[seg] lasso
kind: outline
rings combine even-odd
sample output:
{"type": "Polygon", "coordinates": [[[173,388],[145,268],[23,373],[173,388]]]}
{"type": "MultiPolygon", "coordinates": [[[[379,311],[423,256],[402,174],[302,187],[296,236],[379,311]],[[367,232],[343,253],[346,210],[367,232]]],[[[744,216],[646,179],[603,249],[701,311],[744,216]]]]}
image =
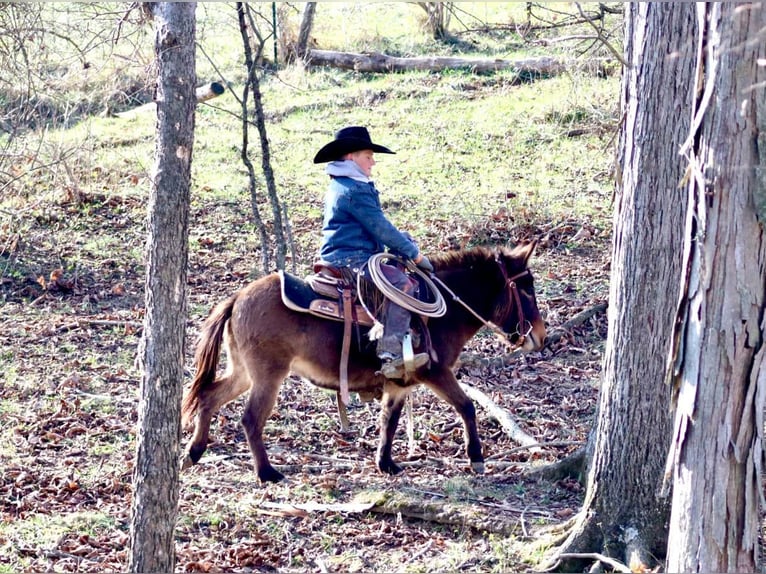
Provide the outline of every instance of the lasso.
{"type": "MultiPolygon", "coordinates": [[[[433,317],[442,317],[446,312],[447,308],[446,303],[441,293],[429,276],[421,270],[413,263],[390,253],[379,253],[370,257],[367,263],[369,275],[372,281],[385,297],[408,311],[424,316],[433,317]],[[409,271],[419,276],[424,282],[434,299],[433,302],[422,301],[402,291],[391,284],[383,273],[381,267],[388,260],[394,260],[407,267],[409,271]]],[[[360,272],[357,277],[357,290],[361,293],[361,282],[363,273],[360,272]]]]}

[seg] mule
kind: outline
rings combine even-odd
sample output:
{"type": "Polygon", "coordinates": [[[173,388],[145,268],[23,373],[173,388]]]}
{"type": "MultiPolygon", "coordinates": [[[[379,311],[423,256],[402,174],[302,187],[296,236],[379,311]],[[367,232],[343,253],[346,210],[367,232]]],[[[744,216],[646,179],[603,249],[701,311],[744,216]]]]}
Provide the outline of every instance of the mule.
{"type": "MultiPolygon", "coordinates": [[[[273,273],[251,283],[215,307],[203,325],[195,356],[196,374],[183,399],[182,416],[185,427],[194,421],[194,429],[182,461],[184,468],[198,462],[207,446],[211,419],[220,407],[244,393],[249,392],[241,422],[244,427],[258,477],[263,482],[277,482],[285,477],[269,463],[263,436],[264,426],[274,407],[282,381],[292,372],[325,389],[338,390],[343,324],[289,309],[282,303],[279,276],[273,273]],[[222,343],[228,353],[228,368],[222,376],[215,377],[222,343]]],[[[476,473],[483,472],[483,458],[474,405],[459,385],[452,370],[465,343],[488,321],[502,329],[511,343],[525,351],[539,350],[544,344],[546,329],[537,306],[532,275],[527,266],[535,244],[513,248],[477,248],[448,252],[430,257],[436,276],[452,293],[444,293],[448,309],[442,317],[429,319],[427,324],[431,343],[431,362],[417,370],[406,380],[388,380],[379,374],[380,363],[366,329],[359,329],[352,342],[348,365],[348,387],[351,392],[381,397],[380,430],[376,462],[381,472],[395,475],[403,469],[392,460],[392,443],[406,397],[413,385],[423,384],[456,409],[463,421],[466,452],[476,473]]]]}

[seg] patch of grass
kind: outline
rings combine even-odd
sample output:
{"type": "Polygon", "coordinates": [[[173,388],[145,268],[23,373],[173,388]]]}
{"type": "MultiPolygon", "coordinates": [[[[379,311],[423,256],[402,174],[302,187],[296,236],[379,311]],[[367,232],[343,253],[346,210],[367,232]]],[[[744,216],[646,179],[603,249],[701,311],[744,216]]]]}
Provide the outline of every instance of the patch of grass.
{"type": "Polygon", "coordinates": [[[70,533],[94,536],[113,529],[116,524],[115,518],[100,512],[76,512],[71,514],[59,515],[51,515],[37,514],[28,518],[0,523],[0,536],[17,548],[35,549],[37,552],[55,548],[57,543],[66,535],[70,533]]]}

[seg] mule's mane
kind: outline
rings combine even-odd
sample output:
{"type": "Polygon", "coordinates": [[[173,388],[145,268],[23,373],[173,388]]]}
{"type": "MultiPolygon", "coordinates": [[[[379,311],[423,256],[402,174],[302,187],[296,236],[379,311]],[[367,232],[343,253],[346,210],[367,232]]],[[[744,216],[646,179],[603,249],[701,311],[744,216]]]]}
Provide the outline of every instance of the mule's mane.
{"type": "MultiPolygon", "coordinates": [[[[507,278],[508,271],[501,275],[500,266],[509,263],[519,265],[519,259],[513,255],[511,250],[500,247],[494,248],[480,246],[464,250],[443,252],[428,257],[436,271],[462,270],[469,271],[474,279],[487,285],[486,280],[490,277],[495,277],[498,281],[504,274],[507,278]],[[505,263],[499,263],[499,256],[503,256],[505,263]]],[[[498,298],[492,303],[491,316],[485,317],[491,321],[502,322],[512,310],[513,302],[507,289],[503,289],[498,298]]]]}
{"type": "Polygon", "coordinates": [[[454,268],[480,267],[490,263],[493,267],[497,265],[496,258],[499,253],[507,255],[504,251],[481,246],[461,250],[456,250],[438,253],[428,257],[437,271],[454,268]]]}

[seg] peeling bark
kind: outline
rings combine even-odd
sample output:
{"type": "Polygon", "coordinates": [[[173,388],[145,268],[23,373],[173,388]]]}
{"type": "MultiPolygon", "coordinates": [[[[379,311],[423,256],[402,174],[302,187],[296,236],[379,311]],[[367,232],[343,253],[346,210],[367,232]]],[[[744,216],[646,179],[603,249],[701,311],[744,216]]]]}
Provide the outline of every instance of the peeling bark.
{"type": "Polygon", "coordinates": [[[688,197],[690,213],[685,232],[685,272],[670,363],[676,410],[672,449],[668,458],[668,480],[672,477],[673,493],[667,571],[700,572],[759,572],[759,552],[763,411],[766,388],[766,351],[763,344],[766,308],[766,243],[755,196],[763,185],[758,136],[766,126],[766,10],[761,3],[728,3],[696,3],[700,40],[696,59],[700,83],[691,130],[683,150],[689,162],[688,197]]]}
{"type": "Polygon", "coordinates": [[[625,55],[630,67],[623,71],[622,94],[623,120],[618,160],[607,337],[598,420],[593,435],[593,457],[588,474],[585,501],[566,541],[558,548],[547,563],[565,572],[579,571],[593,560],[575,557],[558,560],[562,555],[601,554],[637,569],[654,567],[664,559],[669,504],[657,496],[663,477],[663,462],[670,441],[671,419],[668,411],[669,389],[664,385],[665,361],[681,275],[682,239],[679,232],[684,220],[684,195],[678,185],[686,165],[676,153],[689,130],[688,106],[694,88],[693,73],[694,5],[679,3],[626,3],[625,55]]]}

